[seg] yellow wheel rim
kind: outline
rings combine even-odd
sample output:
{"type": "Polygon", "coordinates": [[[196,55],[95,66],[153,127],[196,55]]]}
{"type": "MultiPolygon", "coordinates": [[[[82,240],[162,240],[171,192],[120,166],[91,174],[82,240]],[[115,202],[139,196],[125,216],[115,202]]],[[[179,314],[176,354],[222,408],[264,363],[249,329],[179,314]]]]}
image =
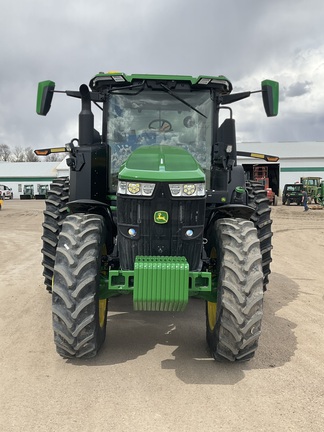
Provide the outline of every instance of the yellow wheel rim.
{"type": "Polygon", "coordinates": [[[216,323],[217,307],[217,303],[209,302],[207,302],[207,308],[208,322],[210,330],[213,331],[215,327],[216,323]]]}
{"type": "Polygon", "coordinates": [[[99,324],[101,328],[103,328],[105,323],[106,316],[107,310],[107,299],[100,299],[99,302],[99,324]]]}
{"type": "MultiPolygon", "coordinates": [[[[207,310],[208,322],[210,330],[213,331],[215,327],[216,323],[217,309],[217,303],[207,301],[207,310]]],[[[217,253],[215,247],[211,248],[210,257],[212,259],[216,259],[217,255],[217,253]]],[[[216,275],[212,274],[212,279],[214,279],[214,281],[213,286],[216,281],[215,276],[216,275]]]]}

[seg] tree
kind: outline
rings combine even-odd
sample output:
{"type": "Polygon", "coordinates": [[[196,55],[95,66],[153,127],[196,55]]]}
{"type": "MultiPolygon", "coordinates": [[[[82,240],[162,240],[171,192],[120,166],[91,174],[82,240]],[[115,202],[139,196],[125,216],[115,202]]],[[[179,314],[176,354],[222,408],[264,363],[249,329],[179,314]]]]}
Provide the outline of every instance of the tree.
{"type": "Polygon", "coordinates": [[[34,151],[31,147],[27,147],[25,150],[25,161],[28,162],[39,162],[39,160],[37,156],[35,155],[34,151]]]}
{"type": "Polygon", "coordinates": [[[67,153],[53,153],[47,156],[46,155],[45,161],[48,162],[59,162],[63,160],[65,158],[66,154],[67,153]]]}
{"type": "Polygon", "coordinates": [[[19,146],[16,146],[13,151],[13,154],[12,158],[13,162],[23,162],[25,161],[25,157],[23,148],[19,146]]]}
{"type": "Polygon", "coordinates": [[[26,147],[25,149],[17,145],[14,149],[12,158],[13,162],[39,162],[38,158],[31,147],[26,147]]]}
{"type": "Polygon", "coordinates": [[[7,144],[0,144],[0,160],[3,161],[9,161],[11,153],[10,148],[7,144]]]}

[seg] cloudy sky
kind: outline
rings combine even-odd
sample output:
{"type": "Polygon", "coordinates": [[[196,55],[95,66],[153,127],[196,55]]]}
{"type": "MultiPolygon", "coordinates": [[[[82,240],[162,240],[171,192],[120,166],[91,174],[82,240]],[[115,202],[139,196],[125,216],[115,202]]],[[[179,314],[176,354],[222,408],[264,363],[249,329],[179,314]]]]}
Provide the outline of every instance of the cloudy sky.
{"type": "Polygon", "coordinates": [[[37,116],[35,111],[37,82],[50,79],[56,82],[56,90],[77,90],[82,83],[87,83],[99,71],[119,70],[128,74],[137,73],[200,75],[225,75],[231,80],[235,91],[260,89],[260,81],[266,78],[278,80],[280,84],[280,98],[279,117],[267,119],[262,108],[261,95],[257,94],[233,105],[238,141],[324,141],[324,0],[146,0],[16,0],[12,2],[1,0],[0,21],[0,144],[37,148],[51,146],[61,146],[77,135],[77,119],[80,109],[79,100],[58,94],[54,96],[51,112],[45,117],[37,116]]]}

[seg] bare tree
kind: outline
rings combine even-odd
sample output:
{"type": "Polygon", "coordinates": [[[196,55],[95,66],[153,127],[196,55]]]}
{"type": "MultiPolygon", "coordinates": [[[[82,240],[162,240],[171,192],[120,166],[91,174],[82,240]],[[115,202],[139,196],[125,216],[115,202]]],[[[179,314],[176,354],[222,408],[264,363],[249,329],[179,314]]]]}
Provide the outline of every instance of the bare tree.
{"type": "Polygon", "coordinates": [[[63,160],[65,158],[66,154],[67,153],[53,153],[47,156],[46,155],[45,161],[48,162],[59,162],[63,160]]]}
{"type": "Polygon", "coordinates": [[[25,161],[28,162],[39,162],[39,160],[37,156],[35,155],[34,151],[31,147],[27,147],[24,152],[25,154],[25,161]]]}
{"type": "Polygon", "coordinates": [[[18,146],[16,146],[13,151],[13,156],[12,158],[13,162],[23,162],[25,161],[25,157],[24,150],[22,147],[18,146]]]}
{"type": "Polygon", "coordinates": [[[14,149],[12,159],[13,162],[39,162],[38,158],[35,154],[32,148],[30,147],[23,148],[17,145],[14,149]]]}
{"type": "Polygon", "coordinates": [[[0,144],[0,160],[3,161],[9,161],[10,159],[11,152],[10,147],[6,144],[0,144]]]}

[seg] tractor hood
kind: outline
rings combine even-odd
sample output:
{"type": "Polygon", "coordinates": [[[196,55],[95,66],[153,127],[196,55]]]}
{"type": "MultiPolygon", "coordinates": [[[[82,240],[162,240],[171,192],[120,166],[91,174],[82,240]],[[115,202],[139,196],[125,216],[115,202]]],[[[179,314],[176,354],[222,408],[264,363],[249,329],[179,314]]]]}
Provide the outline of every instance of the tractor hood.
{"type": "Polygon", "coordinates": [[[205,182],[205,175],[201,168],[192,155],[182,148],[163,145],[154,145],[152,146],[143,146],[134,151],[122,165],[119,174],[119,180],[137,180],[152,182],[201,182],[205,182]]]}

